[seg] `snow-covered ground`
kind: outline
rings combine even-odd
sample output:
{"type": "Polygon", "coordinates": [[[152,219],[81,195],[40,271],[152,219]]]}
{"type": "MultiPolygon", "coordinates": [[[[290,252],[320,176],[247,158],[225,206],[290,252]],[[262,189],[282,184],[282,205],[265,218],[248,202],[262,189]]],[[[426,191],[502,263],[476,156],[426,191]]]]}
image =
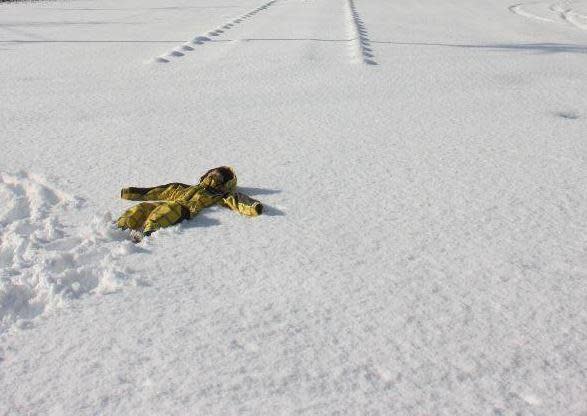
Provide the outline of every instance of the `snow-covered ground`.
{"type": "Polygon", "coordinates": [[[587,0],[518,3],[480,0],[71,0],[0,3],[0,415],[587,415],[587,0]],[[196,219],[160,232],[135,247],[110,221],[131,204],[118,199],[121,187],[196,181],[206,169],[225,163],[235,167],[242,189],[266,203],[266,215],[251,220],[221,208],[208,210],[196,219]]]}

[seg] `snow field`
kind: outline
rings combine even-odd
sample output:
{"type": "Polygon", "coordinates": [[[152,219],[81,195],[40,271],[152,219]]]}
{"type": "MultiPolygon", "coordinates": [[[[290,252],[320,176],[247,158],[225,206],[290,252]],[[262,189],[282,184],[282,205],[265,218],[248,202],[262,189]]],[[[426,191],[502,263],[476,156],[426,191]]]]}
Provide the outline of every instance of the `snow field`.
{"type": "Polygon", "coordinates": [[[512,4],[511,0],[421,0],[393,2],[374,0],[243,0],[238,2],[195,0],[76,0],[0,5],[0,125],[2,186],[0,192],[3,329],[0,338],[0,414],[79,415],[299,415],[584,415],[586,408],[587,316],[587,193],[587,103],[585,31],[575,24],[585,15],[585,1],[512,4]],[[232,164],[244,191],[267,204],[266,216],[249,220],[219,207],[132,247],[109,223],[133,202],[118,200],[120,187],[195,181],[209,167],[232,164]]]}

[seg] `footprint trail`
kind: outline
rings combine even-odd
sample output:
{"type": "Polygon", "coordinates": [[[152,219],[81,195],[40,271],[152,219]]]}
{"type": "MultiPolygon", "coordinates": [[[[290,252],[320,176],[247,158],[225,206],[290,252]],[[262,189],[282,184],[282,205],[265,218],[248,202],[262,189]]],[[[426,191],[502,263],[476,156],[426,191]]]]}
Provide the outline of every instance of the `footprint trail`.
{"type": "Polygon", "coordinates": [[[221,25],[205,34],[196,36],[192,41],[179,45],[170,51],[162,55],[155,58],[154,62],[165,63],[169,63],[184,56],[188,53],[194,51],[195,47],[203,45],[208,42],[212,42],[222,36],[231,29],[243,23],[247,20],[253,17],[258,13],[267,9],[279,0],[271,0],[252,10],[221,25]]]}
{"type": "Polygon", "coordinates": [[[346,0],[346,9],[348,16],[347,25],[350,37],[353,39],[352,43],[352,54],[362,62],[368,65],[377,65],[374,54],[366,27],[356,7],[354,0],[346,0]]]}

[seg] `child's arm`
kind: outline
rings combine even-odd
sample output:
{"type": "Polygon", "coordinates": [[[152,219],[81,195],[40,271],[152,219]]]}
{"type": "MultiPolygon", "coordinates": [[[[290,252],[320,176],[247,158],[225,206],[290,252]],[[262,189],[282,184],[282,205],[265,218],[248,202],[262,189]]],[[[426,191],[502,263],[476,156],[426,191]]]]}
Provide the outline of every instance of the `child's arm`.
{"type": "Polygon", "coordinates": [[[220,202],[220,204],[234,211],[238,212],[243,215],[253,217],[262,214],[263,209],[263,205],[259,201],[252,198],[240,192],[236,192],[223,198],[220,202]]]}
{"type": "Polygon", "coordinates": [[[144,201],[167,200],[171,195],[176,193],[176,191],[189,187],[190,185],[179,183],[171,183],[154,187],[143,188],[135,187],[122,188],[121,193],[121,198],[123,199],[137,201],[144,201]]]}

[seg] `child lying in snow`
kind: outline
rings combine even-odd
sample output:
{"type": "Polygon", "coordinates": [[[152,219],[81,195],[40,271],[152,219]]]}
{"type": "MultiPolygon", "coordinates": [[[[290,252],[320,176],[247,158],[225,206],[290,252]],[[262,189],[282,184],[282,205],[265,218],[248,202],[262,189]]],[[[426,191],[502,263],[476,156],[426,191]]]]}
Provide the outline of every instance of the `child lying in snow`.
{"type": "Polygon", "coordinates": [[[117,221],[117,226],[123,230],[130,229],[131,237],[135,242],[141,241],[144,235],[149,235],[160,228],[170,226],[194,217],[204,208],[217,204],[224,206],[247,216],[259,216],[264,209],[260,202],[236,191],[237,179],[234,170],[230,167],[222,166],[208,171],[201,178],[198,185],[189,185],[178,183],[172,183],[150,188],[141,188],[133,187],[121,189],[121,197],[128,200],[143,201],[158,201],[156,202],[143,202],[127,210],[117,221]]]}

